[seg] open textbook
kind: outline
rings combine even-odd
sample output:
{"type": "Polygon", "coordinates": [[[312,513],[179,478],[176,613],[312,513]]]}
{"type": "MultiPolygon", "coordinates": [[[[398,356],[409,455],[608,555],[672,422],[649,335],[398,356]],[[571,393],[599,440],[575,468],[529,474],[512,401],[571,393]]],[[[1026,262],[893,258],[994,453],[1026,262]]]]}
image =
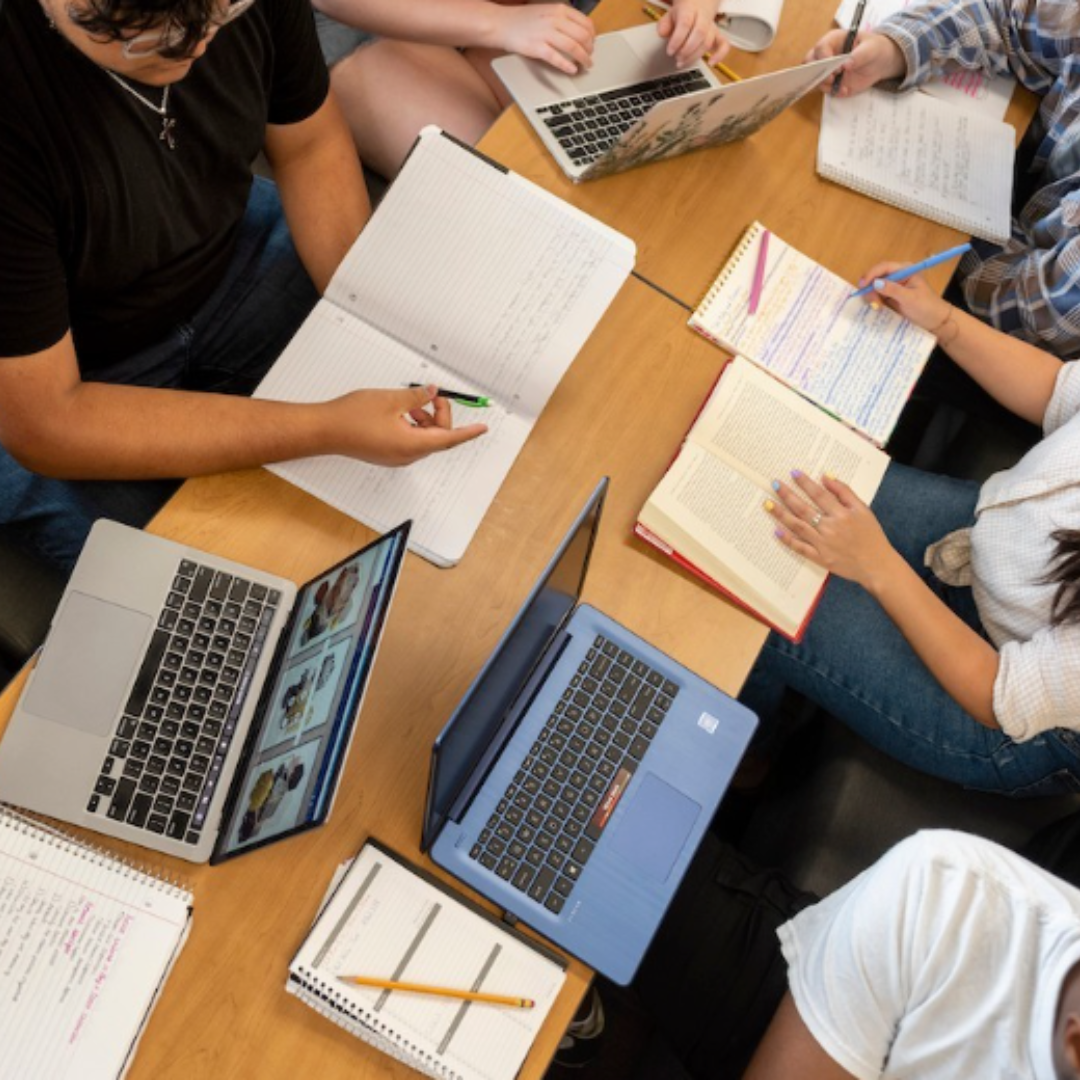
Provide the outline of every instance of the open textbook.
{"type": "Polygon", "coordinates": [[[862,300],[849,298],[854,287],[770,233],[758,311],[751,315],[748,305],[766,228],[756,221],[745,232],[729,260],[690,319],[689,326],[733,353],[743,355],[881,446],[887,440],[936,342],[933,336],[884,306],[875,310],[862,300]]]}
{"type": "Polygon", "coordinates": [[[0,805],[0,1079],[11,1080],[115,1080],[126,1073],[147,1020],[189,931],[192,898],[185,890],[0,805]]]}
{"type": "Polygon", "coordinates": [[[770,484],[798,468],[815,478],[827,473],[845,481],[864,501],[871,501],[889,464],[887,455],[744,358],[736,357],[725,369],[668,470],[640,512],[635,532],[792,640],[801,638],[828,576],[824,570],[788,549],[773,535],[777,523],[762,507],[767,499],[775,498],[770,484]]]}
{"type": "MultiPolygon", "coordinates": [[[[990,74],[980,70],[950,65],[943,72],[918,88],[921,92],[994,120],[1003,120],[1017,81],[1009,74],[990,74]]],[[[872,30],[884,20],[919,4],[922,0],[867,0],[860,26],[864,33],[872,30]]],[[[859,0],[842,0],[835,16],[836,23],[844,30],[850,28],[859,0]]]]}
{"type": "Polygon", "coordinates": [[[343,457],[314,458],[273,465],[271,470],[380,532],[408,517],[415,520],[409,546],[438,565],[454,565],[462,555],[551,394],[630,272],[635,246],[625,237],[435,129],[426,128],[396,180],[336,272],[324,296],[256,391],[256,397],[312,402],[327,400],[360,388],[397,388],[420,382],[493,398],[493,406],[479,410],[453,405],[455,424],[483,420],[490,431],[474,441],[401,469],[381,468],[343,457]]]}
{"type": "Polygon", "coordinates": [[[942,100],[919,93],[897,95],[875,89],[848,99],[826,97],[823,109],[816,168],[821,176],[892,205],[1000,245],[1006,242],[1011,234],[1011,206],[1016,133],[1011,125],[960,109],[942,100]]]}
{"type": "Polygon", "coordinates": [[[452,1080],[513,1080],[565,981],[565,963],[547,949],[504,924],[433,877],[409,865],[370,839],[336,881],[310,932],[290,966],[287,990],[329,1019],[377,1049],[427,1075],[452,1080]],[[338,977],[351,975],[531,999],[535,1007],[523,1009],[444,996],[350,985],[338,977]]]}

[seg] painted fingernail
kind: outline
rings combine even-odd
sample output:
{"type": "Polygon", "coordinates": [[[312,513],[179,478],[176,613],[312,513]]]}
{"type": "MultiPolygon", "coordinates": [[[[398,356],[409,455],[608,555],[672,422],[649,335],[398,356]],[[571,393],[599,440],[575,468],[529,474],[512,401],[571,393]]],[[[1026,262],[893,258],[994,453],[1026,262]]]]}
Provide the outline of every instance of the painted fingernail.
{"type": "Polygon", "coordinates": [[[775,503],[771,499],[767,499],[764,503],[764,508],[767,512],[771,513],[775,508],[775,503]]]}
{"type": "Polygon", "coordinates": [[[869,306],[873,311],[877,311],[881,310],[882,306],[879,302],[874,301],[869,304],[869,306]]]}
{"type": "Polygon", "coordinates": [[[777,480],[773,480],[771,484],[772,489],[778,492],[780,489],[780,482],[777,480]]]}
{"type": "Polygon", "coordinates": [[[798,469],[793,469],[790,474],[793,479],[800,479],[804,475],[802,471],[798,469]]]}
{"type": "Polygon", "coordinates": [[[881,291],[885,285],[885,281],[882,279],[876,279],[873,283],[873,287],[875,291],[881,291]]]}
{"type": "Polygon", "coordinates": [[[774,530],[774,537],[778,539],[784,539],[784,530],[778,528],[774,530]]]}

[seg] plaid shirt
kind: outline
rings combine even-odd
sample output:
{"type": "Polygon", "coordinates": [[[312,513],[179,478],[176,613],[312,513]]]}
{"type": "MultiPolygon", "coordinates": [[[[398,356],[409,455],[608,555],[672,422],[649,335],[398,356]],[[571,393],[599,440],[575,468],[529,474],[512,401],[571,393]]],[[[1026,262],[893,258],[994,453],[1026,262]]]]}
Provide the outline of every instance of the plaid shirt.
{"type": "Polygon", "coordinates": [[[979,240],[959,266],[964,295],[971,312],[1007,333],[1042,346],[1062,358],[1080,357],[1080,4],[1074,0],[935,0],[889,19],[876,29],[897,44],[906,57],[908,74],[899,87],[903,91],[923,83],[946,65],[1001,73],[1010,72],[1043,100],[1025,138],[1024,150],[1032,155],[1027,170],[1017,175],[1011,240],[1003,248],[979,240]]]}

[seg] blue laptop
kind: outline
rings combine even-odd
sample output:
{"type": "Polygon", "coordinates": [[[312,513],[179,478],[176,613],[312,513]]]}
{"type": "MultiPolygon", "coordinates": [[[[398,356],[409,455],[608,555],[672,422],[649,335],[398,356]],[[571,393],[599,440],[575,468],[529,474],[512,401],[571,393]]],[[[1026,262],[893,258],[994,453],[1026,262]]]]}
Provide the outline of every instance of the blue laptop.
{"type": "Polygon", "coordinates": [[[435,862],[511,914],[613,981],[626,985],[633,977],[758,725],[754,714],[597,610],[579,601],[608,483],[605,477],[592,494],[505,635],[434,744],[421,844],[435,862]]]}

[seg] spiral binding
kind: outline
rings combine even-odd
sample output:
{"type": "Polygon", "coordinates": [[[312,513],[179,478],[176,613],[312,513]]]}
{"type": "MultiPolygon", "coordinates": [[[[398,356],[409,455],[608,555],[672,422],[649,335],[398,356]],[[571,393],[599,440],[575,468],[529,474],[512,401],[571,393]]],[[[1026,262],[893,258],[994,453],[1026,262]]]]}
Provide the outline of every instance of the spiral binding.
{"type": "Polygon", "coordinates": [[[730,277],[733,271],[754,246],[754,242],[764,230],[764,226],[756,221],[749,226],[736,246],[735,250],[725,263],[699,303],[691,319],[691,325],[717,344],[722,344],[695,322],[698,318],[707,314],[709,306],[730,277]]]}
{"type": "Polygon", "coordinates": [[[181,878],[144,865],[94,844],[89,843],[73,834],[17,810],[8,804],[0,803],[0,823],[5,825],[24,835],[32,837],[50,846],[82,859],[95,866],[109,866],[129,880],[140,879],[148,888],[176,899],[190,899],[191,891],[181,878]]]}
{"type": "MultiPolygon", "coordinates": [[[[848,171],[819,161],[818,172],[824,178],[882,202],[963,232],[979,236],[982,232],[983,222],[977,219],[962,217],[944,210],[934,203],[906,196],[894,190],[863,179],[848,171]]],[[[984,234],[986,239],[993,241],[993,237],[984,234]]]]}
{"type": "Polygon", "coordinates": [[[386,1023],[365,1013],[358,1012],[357,1002],[341,993],[334,987],[307,971],[301,974],[293,973],[302,992],[297,995],[323,1016],[395,1058],[439,1080],[466,1080],[463,1076],[421,1049],[386,1023]]]}

